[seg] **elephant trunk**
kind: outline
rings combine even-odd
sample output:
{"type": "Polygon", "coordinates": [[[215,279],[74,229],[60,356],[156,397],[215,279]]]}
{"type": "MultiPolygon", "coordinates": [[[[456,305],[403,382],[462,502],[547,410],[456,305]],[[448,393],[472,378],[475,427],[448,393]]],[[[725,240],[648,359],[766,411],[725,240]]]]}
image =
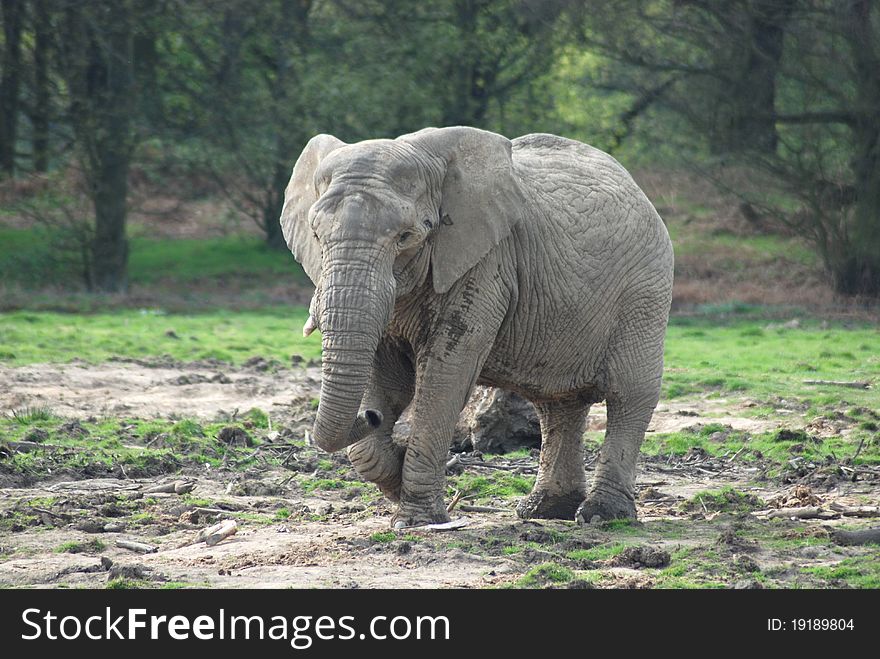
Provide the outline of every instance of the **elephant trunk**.
{"type": "Polygon", "coordinates": [[[322,382],[319,406],[314,428],[314,440],[319,447],[329,452],[339,451],[360,440],[383,422],[382,414],[376,410],[366,410],[358,415],[362,398],[370,379],[373,359],[381,336],[390,317],[393,293],[379,275],[376,258],[353,261],[350,256],[336,258],[331,250],[327,256],[321,294],[320,325],[322,332],[322,382]]]}

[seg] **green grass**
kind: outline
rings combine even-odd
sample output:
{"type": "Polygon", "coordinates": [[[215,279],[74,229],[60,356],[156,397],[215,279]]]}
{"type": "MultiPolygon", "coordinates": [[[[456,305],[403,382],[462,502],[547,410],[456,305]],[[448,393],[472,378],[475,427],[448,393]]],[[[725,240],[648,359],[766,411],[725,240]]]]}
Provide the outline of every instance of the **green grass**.
{"type": "Polygon", "coordinates": [[[101,540],[94,539],[87,541],[72,541],[66,542],[55,548],[55,553],[98,553],[104,550],[106,546],[101,540]]]}
{"type": "Polygon", "coordinates": [[[516,582],[516,586],[523,588],[540,588],[555,585],[563,584],[573,580],[575,576],[574,572],[568,568],[554,563],[546,563],[532,568],[516,582]]]}
{"type": "MultiPolygon", "coordinates": [[[[130,238],[129,281],[133,287],[149,287],[173,282],[177,287],[205,283],[223,283],[232,279],[269,282],[282,277],[289,277],[291,281],[305,282],[305,274],[287,250],[270,250],[258,236],[234,235],[215,237],[162,239],[145,238],[135,235],[130,238]]],[[[44,228],[20,229],[0,227],[0,243],[5,247],[0,253],[0,281],[28,286],[63,283],[69,286],[79,284],[79,272],[74,264],[53,252],[52,238],[44,228]]]]}
{"type": "Polygon", "coordinates": [[[764,507],[764,503],[756,496],[738,491],[729,485],[719,490],[699,492],[684,504],[684,509],[694,511],[705,510],[710,511],[747,512],[764,507]]]}
{"type": "Polygon", "coordinates": [[[673,318],[667,331],[663,398],[671,399],[706,393],[719,395],[742,394],[757,400],[789,399],[819,406],[837,403],[844,400],[854,405],[876,407],[876,393],[870,390],[846,389],[829,385],[806,385],[803,380],[849,381],[858,380],[880,383],[880,333],[875,326],[866,325],[851,327],[838,326],[825,328],[812,321],[802,321],[799,328],[788,328],[762,320],[725,320],[716,318],[673,318]]]}
{"type": "Polygon", "coordinates": [[[69,362],[76,359],[96,364],[112,358],[152,358],[167,357],[184,362],[211,359],[238,364],[258,355],[288,365],[291,355],[299,355],[306,359],[320,358],[320,337],[303,338],[300,329],[309,314],[304,307],[275,307],[267,310],[242,312],[219,311],[188,315],[180,314],[170,315],[158,310],[117,310],[113,312],[84,315],[49,312],[0,312],[0,363],[15,365],[43,362],[69,362]]]}
{"type": "Polygon", "coordinates": [[[795,456],[808,462],[821,463],[830,458],[835,462],[855,455],[861,440],[866,439],[854,464],[880,465],[880,436],[860,429],[852,431],[847,437],[835,436],[819,439],[799,431],[780,430],[754,434],[726,429],[718,440],[712,437],[715,431],[711,425],[699,430],[687,429],[673,433],[648,433],[642,447],[642,452],[648,455],[683,455],[694,449],[701,449],[711,456],[731,456],[737,454],[742,462],[764,461],[783,467],[795,456]]]}
{"type": "Polygon", "coordinates": [[[47,407],[27,407],[20,409],[15,409],[11,410],[10,414],[13,420],[20,425],[25,426],[38,426],[43,422],[47,422],[51,421],[55,418],[51,409],[47,407]]]}
{"type": "Polygon", "coordinates": [[[484,475],[480,474],[466,473],[449,479],[449,487],[450,491],[461,490],[470,498],[477,501],[489,499],[494,497],[507,498],[513,498],[520,497],[530,492],[534,483],[534,477],[517,475],[506,472],[497,471],[484,475]]]}
{"type": "Polygon", "coordinates": [[[875,556],[870,556],[849,557],[832,566],[825,566],[805,567],[801,569],[803,573],[825,582],[843,582],[848,586],[854,588],[876,589],[880,587],[880,560],[875,556]]]}
{"type": "Polygon", "coordinates": [[[397,538],[397,534],[392,531],[388,531],[386,532],[378,532],[374,533],[370,536],[370,540],[375,543],[389,543],[395,541],[397,538]]]}
{"type": "MultiPolygon", "coordinates": [[[[0,416],[0,447],[4,440],[21,441],[37,428],[47,435],[38,448],[29,452],[14,452],[3,460],[5,469],[29,477],[44,478],[60,469],[87,470],[94,476],[100,473],[112,474],[121,466],[129,477],[153,476],[176,471],[185,465],[195,466],[205,464],[219,467],[225,458],[230,465],[245,469],[253,457],[253,448],[227,446],[215,439],[219,430],[228,424],[224,422],[198,423],[188,419],[178,420],[103,419],[80,421],[75,432],[71,432],[62,418],[37,419],[25,426],[15,416],[0,416]]],[[[189,501],[198,501],[194,497],[185,499],[189,501]]],[[[275,456],[266,457],[271,463],[275,456]]]]}
{"type": "Polygon", "coordinates": [[[625,543],[613,543],[586,549],[582,549],[574,550],[568,553],[567,557],[573,560],[581,560],[592,561],[607,560],[622,553],[629,545],[625,543]]]}

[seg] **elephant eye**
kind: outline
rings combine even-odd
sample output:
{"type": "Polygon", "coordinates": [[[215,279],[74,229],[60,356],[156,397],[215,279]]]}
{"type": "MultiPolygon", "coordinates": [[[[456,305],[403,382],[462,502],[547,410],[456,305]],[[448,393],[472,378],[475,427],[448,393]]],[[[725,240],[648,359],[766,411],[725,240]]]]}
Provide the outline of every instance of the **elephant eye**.
{"type": "Polygon", "coordinates": [[[405,231],[400,235],[398,240],[398,244],[404,244],[412,235],[413,234],[409,231],[405,231]]]}

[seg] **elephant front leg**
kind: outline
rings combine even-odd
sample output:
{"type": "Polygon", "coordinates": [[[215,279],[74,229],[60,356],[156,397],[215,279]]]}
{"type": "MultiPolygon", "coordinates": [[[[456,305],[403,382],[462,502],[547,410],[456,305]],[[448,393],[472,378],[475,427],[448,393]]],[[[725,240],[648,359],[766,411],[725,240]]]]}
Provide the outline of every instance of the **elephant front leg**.
{"type": "Polygon", "coordinates": [[[489,318],[483,317],[463,328],[461,323],[436,333],[434,341],[422,351],[423,358],[417,366],[416,389],[412,406],[412,434],[408,442],[404,462],[400,504],[391,524],[397,528],[450,521],[444,501],[446,486],[446,461],[455,425],[491,349],[492,341],[503,318],[503,310],[490,308],[486,312],[494,312],[489,318]]]}

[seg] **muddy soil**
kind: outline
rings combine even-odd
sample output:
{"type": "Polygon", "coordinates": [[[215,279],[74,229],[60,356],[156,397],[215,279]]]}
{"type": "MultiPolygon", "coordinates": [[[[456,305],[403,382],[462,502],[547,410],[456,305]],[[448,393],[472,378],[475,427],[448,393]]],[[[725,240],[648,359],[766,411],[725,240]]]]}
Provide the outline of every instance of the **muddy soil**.
{"type": "MultiPolygon", "coordinates": [[[[638,524],[580,526],[567,521],[520,521],[515,514],[516,497],[496,497],[477,506],[465,496],[452,516],[467,518],[468,525],[455,530],[409,529],[395,534],[388,529],[392,507],[345,465],[345,456],[331,457],[345,487],[306,489],[298,478],[329,456],[307,447],[296,466],[258,460],[247,468],[185,464],[179,471],[150,478],[90,477],[86,474],[46,474],[30,486],[0,488],[0,587],[105,587],[108,583],[142,587],[196,587],[251,588],[276,587],[409,588],[488,587],[519,585],[617,588],[693,585],[737,587],[846,586],[847,582],[815,576],[804,569],[834,566],[847,559],[877,558],[877,546],[843,547],[828,539],[835,527],[859,528],[877,524],[875,519],[769,519],[743,511],[719,510],[692,502],[696,493],[730,486],[763,505],[877,506],[880,480],[872,473],[822,488],[765,478],[761,464],[695,455],[642,458],[638,482],[638,524]],[[201,530],[223,519],[235,519],[238,533],[212,547],[196,540],[201,530]],[[564,567],[573,577],[544,583],[529,572],[548,562],[564,567]],[[142,554],[116,545],[122,539],[154,546],[155,552],[142,554]],[[179,482],[181,492],[151,492],[159,485],[179,482]]],[[[255,406],[267,412],[278,430],[303,431],[303,412],[319,392],[319,369],[282,367],[258,361],[238,369],[215,363],[119,362],[92,365],[81,363],[0,368],[0,411],[45,405],[61,416],[79,420],[91,417],[224,419],[255,406]]],[[[660,404],[649,431],[672,432],[699,423],[719,423],[756,433],[774,428],[779,422],[745,416],[748,401],[695,400],[660,404]]],[[[471,455],[460,461],[455,470],[482,476],[535,473],[536,457],[510,459],[471,455]]],[[[589,430],[604,429],[604,408],[598,404],[591,411],[589,430]]],[[[588,451],[584,459],[589,478],[596,456],[588,451]]],[[[786,418],[788,428],[808,422],[786,418]]]]}

